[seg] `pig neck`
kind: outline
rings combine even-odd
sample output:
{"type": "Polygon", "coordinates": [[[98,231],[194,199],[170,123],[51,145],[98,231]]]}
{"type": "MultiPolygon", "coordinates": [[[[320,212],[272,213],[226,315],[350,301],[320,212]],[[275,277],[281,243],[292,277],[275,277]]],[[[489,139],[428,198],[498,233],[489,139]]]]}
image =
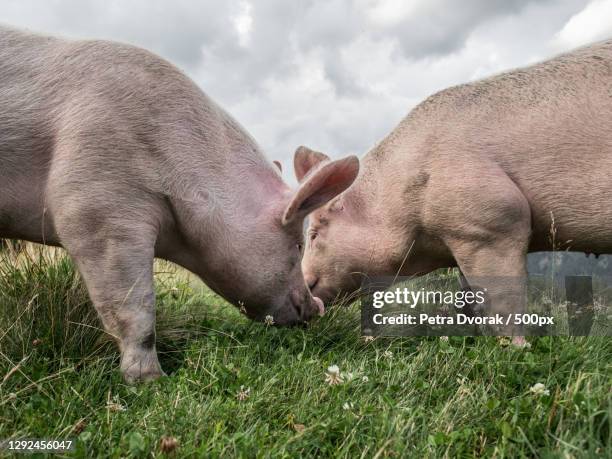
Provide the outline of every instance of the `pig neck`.
{"type": "Polygon", "coordinates": [[[166,172],[164,176],[170,190],[169,200],[172,208],[172,224],[168,225],[160,245],[160,256],[176,263],[199,275],[214,289],[215,278],[219,278],[224,270],[231,270],[236,263],[245,262],[239,258],[253,231],[267,231],[272,224],[273,210],[280,207],[288,192],[288,188],[273,165],[267,161],[252,138],[228,115],[218,109],[216,116],[207,118],[211,138],[197,138],[192,134],[199,131],[188,127],[182,134],[182,139],[188,138],[187,147],[194,146],[189,150],[183,150],[181,160],[168,159],[166,163],[172,165],[172,173],[166,172]]]}
{"type": "MultiPolygon", "coordinates": [[[[253,262],[247,255],[252,252],[253,235],[262,232],[281,230],[273,225],[275,216],[280,220],[280,205],[284,197],[282,190],[288,189],[274,170],[268,167],[258,167],[253,164],[235,164],[235,170],[227,175],[219,194],[221,205],[217,205],[213,214],[208,217],[204,226],[208,229],[207,233],[198,239],[196,253],[201,254],[201,258],[195,261],[194,271],[214,290],[220,293],[228,290],[216,282],[225,282],[229,276],[233,279],[242,277],[236,267],[248,265],[253,262]]],[[[252,268],[259,269],[259,265],[252,268]]]]}
{"type": "Polygon", "coordinates": [[[253,139],[234,121],[230,119],[226,128],[226,136],[229,152],[225,157],[224,167],[220,174],[224,181],[220,184],[224,200],[227,204],[227,208],[220,209],[222,213],[221,217],[229,226],[237,229],[248,228],[248,223],[253,224],[258,220],[271,216],[270,208],[274,208],[289,192],[288,186],[284,183],[278,170],[266,159],[253,139]]]}
{"type": "Polygon", "coordinates": [[[362,203],[371,236],[370,246],[379,262],[379,273],[396,274],[407,276],[423,274],[442,267],[453,266],[454,262],[448,254],[448,250],[439,239],[427,233],[423,226],[422,213],[429,176],[429,160],[422,145],[418,145],[418,130],[405,121],[362,158],[362,172],[347,193],[354,195],[356,202],[362,203]]]}

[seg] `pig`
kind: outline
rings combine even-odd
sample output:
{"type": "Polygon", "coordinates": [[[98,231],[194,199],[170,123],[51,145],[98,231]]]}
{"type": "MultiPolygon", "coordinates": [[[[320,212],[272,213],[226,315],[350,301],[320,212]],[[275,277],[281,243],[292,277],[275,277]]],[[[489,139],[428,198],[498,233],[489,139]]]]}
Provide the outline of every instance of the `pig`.
{"type": "Polygon", "coordinates": [[[0,32],[0,237],[26,240],[65,248],[76,264],[106,331],[117,340],[121,353],[120,370],[127,382],[148,381],[163,375],[156,352],[153,264],[155,257],[174,262],[201,277],[209,287],[258,321],[270,315],[278,326],[302,323],[323,312],[322,301],[310,295],[300,267],[305,216],[345,190],[358,175],[358,158],[351,157],[329,162],[294,192],[284,183],[277,168],[264,157],[259,147],[243,128],[173,65],[148,51],[129,45],[97,40],[68,40],[1,27],[0,32]]]}
{"type": "MultiPolygon", "coordinates": [[[[400,124],[362,158],[358,179],[343,193],[311,214],[302,269],[312,293],[326,302],[357,290],[363,276],[389,275],[418,276],[440,268],[459,267],[463,285],[486,289],[492,312],[518,312],[524,307],[527,252],[565,250],[610,254],[612,245],[612,39],[564,54],[536,65],[503,73],[483,80],[448,88],[431,96],[414,108],[400,124]]],[[[294,162],[297,180],[303,180],[330,161],[327,155],[301,146],[295,153],[294,162]]],[[[518,330],[511,329],[516,345],[526,343],[518,330]]]]}

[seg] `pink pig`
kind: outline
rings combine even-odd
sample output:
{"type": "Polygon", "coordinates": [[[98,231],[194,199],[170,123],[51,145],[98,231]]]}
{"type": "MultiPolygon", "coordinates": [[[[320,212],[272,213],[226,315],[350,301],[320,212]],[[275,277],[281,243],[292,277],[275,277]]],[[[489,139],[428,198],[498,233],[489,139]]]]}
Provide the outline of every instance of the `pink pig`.
{"type": "Polygon", "coordinates": [[[121,350],[121,369],[126,381],[150,380],[162,375],[155,348],[155,301],[153,287],[153,259],[157,257],[175,262],[200,276],[212,289],[236,305],[243,306],[248,316],[259,321],[270,315],[277,325],[303,323],[324,310],[321,300],[312,297],[304,281],[300,265],[304,216],[349,187],[358,173],[358,159],[352,157],[328,163],[293,192],[244,129],[171,64],[140,48],[106,41],[69,41],[0,27],[0,237],[21,239],[64,247],[76,263],[106,330],[117,339],[121,350]]]}
{"type": "MultiPolygon", "coordinates": [[[[583,48],[533,66],[444,90],[423,101],[384,139],[363,158],[359,177],[347,191],[312,214],[302,267],[312,293],[326,302],[357,289],[363,276],[389,275],[416,276],[441,268],[459,266],[463,281],[487,290],[493,312],[520,311],[525,296],[526,254],[531,251],[567,250],[612,254],[612,40],[583,48]]],[[[296,175],[300,181],[329,161],[323,154],[301,147],[295,154],[296,175]]],[[[515,341],[518,345],[524,340],[518,335],[515,341]]]]}

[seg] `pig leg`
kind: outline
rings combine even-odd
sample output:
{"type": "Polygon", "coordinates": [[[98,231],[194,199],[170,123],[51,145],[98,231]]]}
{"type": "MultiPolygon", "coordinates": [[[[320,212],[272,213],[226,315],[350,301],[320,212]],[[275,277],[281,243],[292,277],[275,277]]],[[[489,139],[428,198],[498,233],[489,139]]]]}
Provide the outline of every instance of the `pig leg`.
{"type": "Polygon", "coordinates": [[[62,243],[76,263],[88,289],[90,296],[107,332],[117,340],[121,353],[121,372],[128,383],[152,380],[164,374],[158,361],[155,344],[155,314],[153,280],[153,266],[155,233],[152,228],[142,222],[128,222],[124,219],[92,218],[92,211],[61,216],[58,220],[58,230],[62,243]],[[92,227],[93,220],[97,226],[92,227]]]}
{"type": "MultiPolygon", "coordinates": [[[[485,201],[476,199],[476,195],[463,196],[466,202],[478,202],[480,207],[465,213],[471,219],[454,225],[461,230],[446,239],[446,243],[452,252],[463,276],[472,289],[486,290],[487,303],[485,311],[487,315],[493,316],[498,313],[504,317],[511,313],[522,313],[525,307],[526,297],[526,255],[529,242],[531,221],[529,205],[524,197],[512,182],[504,180],[490,185],[489,199],[485,201]]],[[[514,344],[522,346],[525,342],[520,327],[514,325],[514,314],[509,325],[502,328],[512,335],[514,344]]]]}
{"type": "MultiPolygon", "coordinates": [[[[466,292],[471,292],[472,289],[467,279],[459,268],[458,277],[458,281],[461,291],[466,292]]],[[[459,308],[456,306],[463,313],[470,317],[474,317],[476,314],[477,305],[473,303],[471,304],[466,304],[459,308]]],[[[474,325],[473,329],[475,334],[479,333],[478,327],[474,325]]]]}
{"type": "MultiPolygon", "coordinates": [[[[487,303],[484,310],[486,316],[502,315],[505,319],[509,313],[523,313],[525,305],[526,289],[525,252],[502,240],[489,246],[483,247],[462,244],[461,248],[456,255],[458,263],[472,288],[486,291],[487,303]]],[[[513,343],[519,345],[525,342],[518,327],[510,325],[502,328],[513,336],[513,343]]],[[[509,324],[513,324],[513,316],[509,324]]]]}

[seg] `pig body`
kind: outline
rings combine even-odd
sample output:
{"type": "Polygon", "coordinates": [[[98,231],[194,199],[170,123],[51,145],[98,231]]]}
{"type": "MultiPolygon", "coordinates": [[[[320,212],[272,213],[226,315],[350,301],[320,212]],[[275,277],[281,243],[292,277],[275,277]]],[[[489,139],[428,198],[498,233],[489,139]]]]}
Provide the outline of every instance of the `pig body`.
{"type": "MultiPolygon", "coordinates": [[[[312,215],[303,269],[313,293],[328,302],[339,293],[355,290],[362,275],[400,274],[416,276],[439,268],[459,266],[469,285],[470,279],[488,290],[493,308],[504,312],[515,311],[523,295],[527,252],[566,249],[597,253],[612,253],[612,40],[573,51],[545,62],[439,92],[422,102],[384,140],[363,157],[360,176],[346,192],[312,215]],[[485,284],[482,278],[498,276],[517,281],[485,284]]],[[[302,147],[296,153],[296,164],[306,161],[313,165],[327,157],[302,147]]]]}
{"type": "Polygon", "coordinates": [[[311,296],[303,280],[300,265],[303,217],[331,196],[327,180],[336,179],[349,186],[357,174],[358,162],[354,157],[334,163],[325,177],[317,176],[317,186],[292,192],[283,182],[277,169],[265,159],[252,137],[181,72],[164,60],[137,47],[104,41],[70,41],[0,27],[0,236],[63,246],[75,260],[107,331],[117,338],[122,352],[121,368],[128,381],[153,379],[162,374],[155,351],[155,318],[153,284],[153,257],[170,260],[198,274],[210,287],[235,304],[244,306],[249,317],[259,319],[271,314],[279,325],[306,321],[322,308],[321,302],[311,296]]]}

